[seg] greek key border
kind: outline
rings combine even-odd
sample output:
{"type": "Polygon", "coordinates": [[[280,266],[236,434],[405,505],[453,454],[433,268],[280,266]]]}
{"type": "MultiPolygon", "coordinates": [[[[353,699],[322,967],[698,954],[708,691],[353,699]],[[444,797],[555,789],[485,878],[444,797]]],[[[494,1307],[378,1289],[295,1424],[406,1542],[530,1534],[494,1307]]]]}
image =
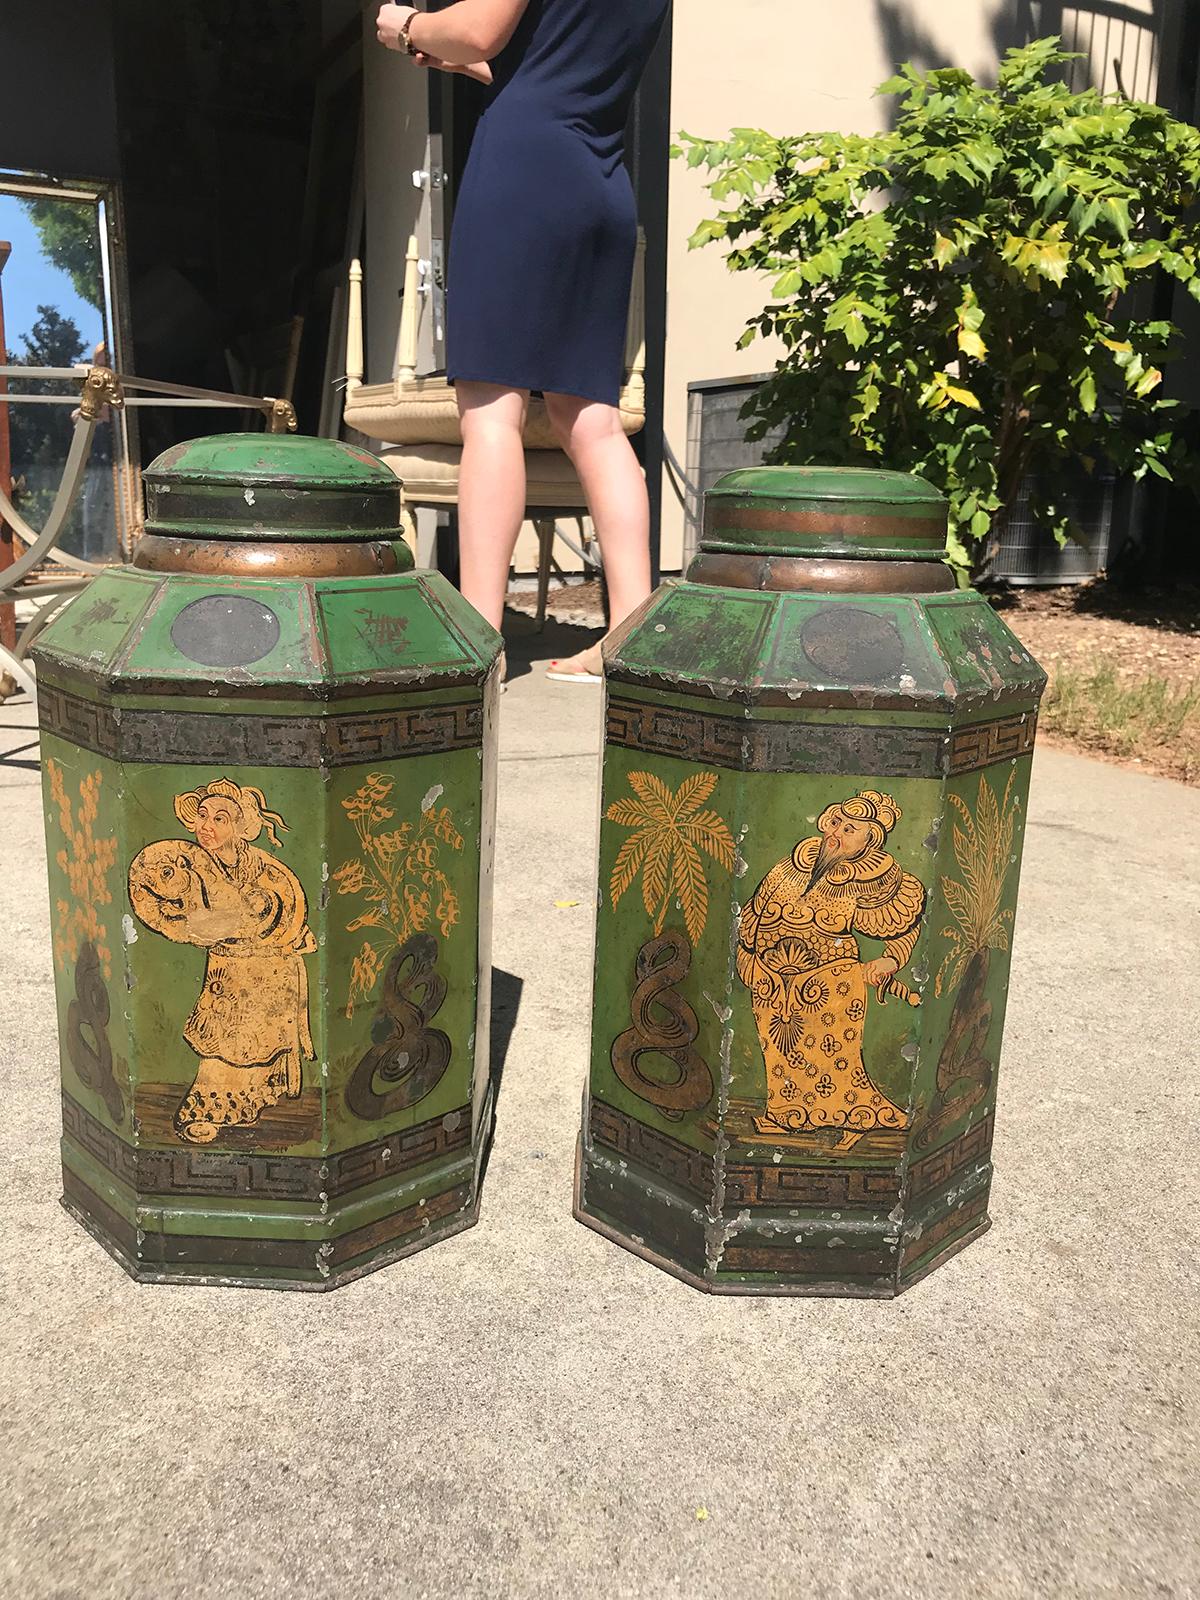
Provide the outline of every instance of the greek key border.
{"type": "Polygon", "coordinates": [[[130,763],[201,763],[217,760],[230,764],[271,767],[333,767],[480,747],[485,726],[482,700],[373,712],[333,712],[322,717],[186,712],[103,706],[43,679],[38,687],[40,728],[105,757],[130,763]]]}
{"type": "Polygon", "coordinates": [[[915,1199],[948,1182],[966,1166],[987,1159],[992,1148],[994,1129],[994,1113],[990,1113],[985,1119],[934,1152],[913,1163],[909,1171],[907,1191],[909,1199],[915,1199]]]}
{"type": "MultiPolygon", "coordinates": [[[[875,1208],[894,1205],[900,1194],[899,1178],[894,1171],[860,1167],[834,1168],[727,1162],[723,1170],[726,1204],[740,1208],[776,1208],[814,1206],[875,1208]]],[[[711,1200],[715,1188],[714,1158],[649,1127],[607,1103],[594,1098],[590,1101],[589,1132],[592,1139],[701,1199],[711,1200]]]]}
{"type": "Polygon", "coordinates": [[[644,1125],[606,1102],[592,1098],[589,1105],[588,1130],[591,1138],[702,1199],[711,1200],[714,1186],[714,1166],[713,1157],[644,1125]]]}
{"type": "Polygon", "coordinates": [[[243,1236],[170,1234],[142,1228],[120,1214],[73,1171],[63,1167],[64,1198],[102,1240],[108,1240],[133,1271],[140,1272],[162,1266],[208,1268],[223,1272],[235,1267],[253,1269],[293,1269],[314,1275],[324,1267],[334,1270],[365,1255],[431,1231],[439,1223],[471,1210],[472,1190],[470,1183],[458,1184],[440,1194],[327,1241],[314,1239],[272,1239],[243,1236]]]}
{"type": "Polygon", "coordinates": [[[847,1168],[778,1166],[771,1164],[726,1164],[726,1201],[732,1207],[826,1207],[840,1209],[891,1207],[900,1198],[900,1179],[894,1170],[858,1167],[847,1168]]]}
{"type": "MultiPolygon", "coordinates": [[[[951,1180],[968,1166],[986,1160],[992,1147],[995,1115],[991,1115],[938,1150],[911,1164],[903,1188],[899,1170],[853,1166],[839,1167],[727,1162],[723,1170],[727,1206],[741,1208],[891,1208],[903,1196],[910,1203],[951,1180]]],[[[590,1138],[699,1198],[709,1201],[715,1190],[714,1158],[643,1124],[612,1105],[593,1097],[589,1104],[588,1129],[590,1138]]]]}
{"type": "Polygon", "coordinates": [[[871,772],[883,777],[949,777],[1031,752],[1037,725],[1036,711],[954,729],[948,734],[937,728],[884,727],[791,720],[784,722],[720,716],[698,710],[654,704],[612,695],[607,706],[606,738],[610,744],[658,755],[671,756],[740,771],[839,775],[871,772]]]}
{"type": "Polygon", "coordinates": [[[1020,757],[1031,753],[1035,743],[1038,717],[1037,710],[1033,709],[1027,713],[958,728],[951,734],[947,773],[952,776],[986,767],[1001,761],[1020,757]]]}
{"type": "Polygon", "coordinates": [[[901,1272],[919,1258],[927,1254],[936,1247],[952,1240],[985,1217],[987,1212],[988,1194],[984,1193],[975,1197],[963,1205],[952,1210],[935,1224],[904,1244],[901,1256],[901,1272]]]}
{"type": "Polygon", "coordinates": [[[63,1133],[122,1183],[140,1195],[207,1196],[216,1199],[254,1199],[305,1202],[335,1199],[401,1172],[407,1172],[470,1147],[471,1109],[469,1105],[377,1140],[323,1158],[214,1151],[182,1147],[176,1151],[131,1146],[64,1091],[62,1097],[63,1133]]]}

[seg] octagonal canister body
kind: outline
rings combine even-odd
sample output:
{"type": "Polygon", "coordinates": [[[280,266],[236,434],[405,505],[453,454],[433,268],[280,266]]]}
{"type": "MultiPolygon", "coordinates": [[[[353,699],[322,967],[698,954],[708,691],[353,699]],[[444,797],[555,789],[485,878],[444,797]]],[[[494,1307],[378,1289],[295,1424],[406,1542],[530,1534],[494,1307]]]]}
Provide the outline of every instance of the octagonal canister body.
{"type": "Polygon", "coordinates": [[[1029,776],[1043,673],[982,596],[957,587],[945,562],[946,504],[925,482],[899,473],[815,468],[762,468],[727,475],[707,496],[701,550],[684,580],[662,586],[606,646],[606,710],[591,1060],[577,1172],[576,1214],[583,1222],[698,1286],[714,1292],[893,1296],[987,1228],[993,1120],[1029,776]]]}
{"type": "Polygon", "coordinates": [[[62,1081],[64,1204],[136,1278],[326,1289],[466,1227],[477,1218],[480,1167],[492,1120],[487,1054],[495,710],[500,638],[438,574],[416,570],[399,534],[399,485],[374,456],[330,440],[229,434],[171,449],[146,472],[148,527],[132,566],[103,573],[45,630],[36,653],[62,1081]]]}

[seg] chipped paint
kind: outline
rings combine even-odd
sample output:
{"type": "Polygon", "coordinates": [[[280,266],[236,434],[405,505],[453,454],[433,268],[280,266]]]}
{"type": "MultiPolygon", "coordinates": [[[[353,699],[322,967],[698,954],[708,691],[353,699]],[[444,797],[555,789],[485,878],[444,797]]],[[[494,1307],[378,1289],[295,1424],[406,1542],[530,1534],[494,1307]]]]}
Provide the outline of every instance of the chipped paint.
{"type": "MultiPolygon", "coordinates": [[[[344,856],[330,857],[325,831],[343,819],[341,797],[369,772],[387,771],[408,787],[408,811],[430,784],[429,756],[443,756],[456,806],[467,808],[483,773],[483,682],[493,670],[500,642],[438,577],[370,573],[371,589],[428,616],[429,655],[466,663],[385,673],[362,661],[352,628],[320,611],[345,591],[339,580],[307,576],[253,580],[255,594],[279,609],[283,644],[260,662],[215,668],[175,654],[169,636],[175,573],[117,568],[99,575],[88,596],[118,600],[131,623],[112,644],[97,630],[82,655],[56,618],[39,661],[43,739],[94,746],[106,773],[104,795],[134,826],[114,832],[142,841],[148,815],[172,817],[172,797],[198,779],[231,770],[275,801],[282,790],[288,827],[269,842],[269,858],[302,881],[315,943],[308,1001],[321,1060],[301,1061],[301,1094],[267,1106],[234,1146],[219,1133],[204,1151],[204,1208],[193,1211],[197,1236],[160,1234],[161,1195],[188,1191],[190,1164],[166,1161],[149,1172],[155,1182],[153,1207],[121,1197],[105,1212],[64,1172],[69,1205],[129,1270],[142,1279],[327,1288],[471,1224],[478,1198],[478,1165],[490,1122],[490,1102],[446,1110],[475,1093],[471,1057],[476,1005],[483,1003],[475,961],[478,939],[464,941],[464,960],[445,967],[451,995],[437,1016],[465,1073],[465,1092],[448,1076],[439,1100],[396,1126],[353,1125],[345,1096],[347,1073],[378,1043],[370,1004],[347,1019],[339,979],[349,962],[332,872],[344,856]],[[361,1188],[387,1178],[371,1200],[373,1221],[362,1225],[361,1188]],[[237,1239],[233,1262],[223,1263],[213,1239],[237,1239]],[[364,714],[354,700],[360,689],[375,701],[364,714]],[[246,1136],[262,1127],[264,1150],[246,1136]]],[[[175,992],[132,917],[122,916],[110,987],[111,1016],[92,1042],[119,1053],[133,1103],[126,1128],[97,1127],[95,1096],[64,1114],[90,1151],[105,1153],[119,1179],[132,1155],[119,1149],[131,1127],[139,1165],[188,1149],[170,1120],[198,1058],[177,1042],[195,995],[175,992]]],[[[214,475],[244,533],[252,535],[278,486],[214,475]]],[[[336,441],[255,441],[253,451],[224,435],[218,445],[262,466],[278,450],[343,453],[336,441]]],[[[487,864],[476,861],[477,840],[492,833],[473,822],[466,828],[459,898],[476,895],[487,864]]],[[[293,485],[277,498],[295,510],[297,543],[304,545],[309,489],[293,485]]],[[[184,520],[181,486],[158,486],[171,515],[184,520]]],[[[182,472],[195,443],[175,449],[165,461],[182,472]]],[[[360,460],[382,475],[395,501],[391,470],[363,453],[360,460]]],[[[369,497],[351,495],[347,521],[363,516],[369,497]]],[[[64,1067],[64,1104],[84,1091],[64,1067]]]]}
{"type": "MultiPolygon", "coordinates": [[[[719,1073],[709,1105],[668,1119],[611,1095],[602,1047],[594,1050],[589,1103],[596,1126],[584,1129],[576,1213],[608,1237],[634,1246],[660,1266],[715,1292],[891,1295],[910,1281],[901,1244],[905,1222],[934,1227],[941,1254],[921,1261],[921,1274],[987,1223],[975,1202],[960,1229],[945,1200],[964,1171],[976,1171],[990,1135],[989,1107],[953,1124],[929,1150],[921,1141],[951,1009],[931,978],[944,953],[943,820],[952,801],[974,791],[969,773],[1015,759],[1026,776],[1041,674],[1011,659],[1009,630],[980,597],[933,581],[927,589],[882,593],[883,560],[872,562],[871,588],[833,622],[839,601],[797,585],[771,589],[762,557],[780,555],[773,522],[793,515],[776,497],[760,530],[759,472],[737,473],[739,532],[720,559],[723,574],[745,561],[758,562],[756,583],[721,590],[715,561],[703,575],[709,520],[696,570],[657,596],[609,648],[607,773],[636,758],[673,794],[688,774],[722,768],[739,787],[737,802],[719,801],[737,842],[728,884],[711,883],[707,918],[718,944],[705,959],[706,934],[672,1000],[704,1013],[697,1047],[719,1073]],[[713,981],[729,935],[746,913],[740,881],[786,865],[809,818],[855,787],[895,797],[902,822],[884,848],[923,886],[926,908],[915,938],[896,950],[905,1011],[868,991],[861,1047],[867,1069],[879,1071],[899,1117],[898,1127],[865,1128],[798,1118],[767,1139],[762,1115],[772,1061],[782,1074],[805,1040],[793,1038],[798,1016],[774,991],[793,992],[822,961],[877,961],[882,948],[864,928],[833,916],[815,967],[803,959],[809,924],[788,925],[789,951],[777,974],[763,968],[761,998],[713,981]],[[756,658],[723,641],[745,637],[749,589],[754,588],[756,658]],[[768,1059],[762,1032],[773,1015],[783,1042],[768,1059]],[[829,655],[814,672],[810,645],[829,655]],[[729,634],[714,622],[729,605],[729,634]],[[604,1152],[620,1144],[619,1163],[604,1152]]],[[[598,906],[596,1027],[627,1004],[629,989],[610,994],[608,971],[629,972],[630,959],[604,899],[598,906]]],[[[928,501],[930,490],[898,475],[861,473],[852,478],[863,522],[871,522],[873,485],[928,501]]],[[[762,469],[773,484],[780,474],[802,494],[824,469],[762,469]]],[[[936,497],[921,526],[929,558],[936,556],[936,497]]],[[[989,992],[994,1013],[1002,1010],[1007,973],[997,970],[989,992]]],[[[844,501],[821,502],[821,527],[834,529],[844,501]]],[[[806,550],[824,556],[823,538],[805,527],[806,550]]],[[[911,531],[892,520],[887,537],[899,540],[911,531]]]]}

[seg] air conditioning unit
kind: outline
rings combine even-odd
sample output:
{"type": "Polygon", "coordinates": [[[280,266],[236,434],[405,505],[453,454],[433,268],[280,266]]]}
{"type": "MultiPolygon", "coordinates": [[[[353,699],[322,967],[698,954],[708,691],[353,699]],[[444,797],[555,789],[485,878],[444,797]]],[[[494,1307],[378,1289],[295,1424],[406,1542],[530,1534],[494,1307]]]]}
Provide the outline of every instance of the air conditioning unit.
{"type": "MultiPolygon", "coordinates": [[[[1056,478],[1058,496],[1085,537],[1060,547],[1051,532],[1034,521],[1030,506],[1032,478],[1024,483],[1003,538],[995,568],[996,579],[1015,586],[1053,586],[1085,582],[1105,570],[1113,535],[1114,505],[1118,481],[1112,473],[1088,474],[1083,468],[1065,468],[1056,478]]],[[[783,436],[782,428],[750,443],[740,410],[769,375],[761,375],[689,383],[686,465],[686,517],[684,567],[697,550],[705,491],[727,471],[762,465],[767,454],[783,436]]]]}
{"type": "Polygon", "coordinates": [[[1036,480],[1029,476],[1023,483],[1007,527],[1003,535],[994,568],[996,579],[1015,586],[1055,586],[1085,582],[1099,575],[1107,565],[1113,530],[1113,511],[1117,480],[1113,473],[1087,473],[1084,469],[1065,467],[1055,475],[1056,497],[1064,505],[1082,534],[1083,542],[1073,539],[1060,547],[1052,533],[1033,519],[1031,496],[1036,480]]]}

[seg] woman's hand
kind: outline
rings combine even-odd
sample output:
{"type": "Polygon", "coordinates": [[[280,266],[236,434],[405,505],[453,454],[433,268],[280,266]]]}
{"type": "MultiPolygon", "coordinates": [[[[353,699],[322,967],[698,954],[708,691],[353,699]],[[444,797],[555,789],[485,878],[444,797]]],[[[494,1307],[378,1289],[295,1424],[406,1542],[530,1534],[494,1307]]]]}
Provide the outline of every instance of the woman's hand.
{"type": "MultiPolygon", "coordinates": [[[[404,30],[409,18],[416,15],[418,7],[385,2],[377,14],[377,40],[387,48],[402,53],[409,53],[404,30]]],[[[412,58],[418,66],[466,76],[482,84],[489,85],[493,82],[491,69],[486,61],[458,64],[449,63],[427,52],[413,51],[412,58]]]]}
{"type": "Polygon", "coordinates": [[[462,75],[482,84],[489,85],[494,81],[490,65],[485,62],[466,64],[450,64],[423,52],[416,52],[413,58],[416,65],[448,73],[462,75]]]}
{"type": "Polygon", "coordinates": [[[387,48],[397,52],[407,53],[407,47],[404,39],[403,30],[408,18],[418,12],[415,6],[386,3],[380,7],[376,20],[377,40],[387,48]]]}
{"type": "MultiPolygon", "coordinates": [[[[392,50],[404,50],[406,42],[436,60],[462,68],[477,69],[500,54],[509,43],[530,0],[458,0],[441,11],[421,11],[414,22],[414,7],[389,3],[381,5],[377,17],[377,39],[392,50]]],[[[480,70],[468,70],[468,75],[482,80],[480,70]]]]}
{"type": "Polygon", "coordinates": [[[899,969],[899,965],[892,957],[883,956],[864,964],[863,975],[867,983],[874,986],[882,999],[885,993],[887,985],[899,969]]]}

